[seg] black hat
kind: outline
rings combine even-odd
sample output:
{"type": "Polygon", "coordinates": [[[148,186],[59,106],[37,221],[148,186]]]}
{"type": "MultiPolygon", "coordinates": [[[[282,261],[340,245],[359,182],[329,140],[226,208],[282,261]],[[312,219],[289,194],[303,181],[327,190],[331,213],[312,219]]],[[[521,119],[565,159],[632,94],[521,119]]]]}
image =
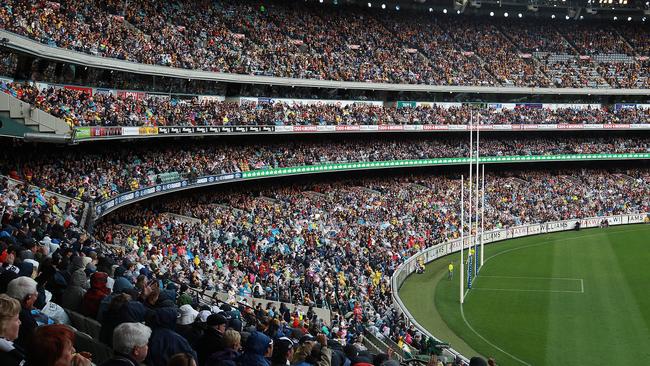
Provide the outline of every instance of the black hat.
{"type": "Polygon", "coordinates": [[[228,323],[228,319],[223,315],[220,313],[218,314],[213,314],[209,315],[206,322],[208,327],[209,326],[216,326],[228,323]]]}
{"type": "Polygon", "coordinates": [[[487,363],[483,358],[479,357],[471,357],[469,365],[472,366],[487,366],[487,363]]]}

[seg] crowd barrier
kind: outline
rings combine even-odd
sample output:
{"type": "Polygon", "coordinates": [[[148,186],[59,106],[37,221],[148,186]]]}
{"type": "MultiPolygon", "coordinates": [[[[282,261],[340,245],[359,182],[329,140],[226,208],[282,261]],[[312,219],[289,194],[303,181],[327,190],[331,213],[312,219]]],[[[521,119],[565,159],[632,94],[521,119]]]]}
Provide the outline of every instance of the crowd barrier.
{"type": "MultiPolygon", "coordinates": [[[[599,227],[604,219],[608,220],[610,226],[617,225],[636,224],[650,222],[650,213],[635,214],[565,220],[538,224],[525,225],[509,228],[493,230],[484,233],[482,239],[485,244],[511,239],[541,234],[572,230],[574,230],[576,223],[580,222],[580,228],[590,228],[599,227]]],[[[399,296],[399,290],[408,277],[415,272],[419,265],[420,257],[424,263],[429,263],[443,257],[461,251],[461,239],[456,239],[430,247],[410,257],[396,269],[391,279],[391,286],[393,302],[397,309],[404,314],[409,324],[413,324],[420,332],[439,341],[434,335],[421,325],[411,314],[399,296]]],[[[465,237],[463,247],[469,249],[471,237],[465,237]]],[[[451,348],[447,350],[455,356],[461,356],[459,352],[451,348]]],[[[477,240],[481,240],[480,234],[477,240]]]]}

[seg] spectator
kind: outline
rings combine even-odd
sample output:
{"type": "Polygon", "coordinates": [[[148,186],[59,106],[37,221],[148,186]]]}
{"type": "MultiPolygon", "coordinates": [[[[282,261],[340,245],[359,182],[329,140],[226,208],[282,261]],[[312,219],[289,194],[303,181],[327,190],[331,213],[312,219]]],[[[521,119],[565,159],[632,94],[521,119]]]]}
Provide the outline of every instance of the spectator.
{"type": "Polygon", "coordinates": [[[188,353],[180,353],[172,356],[169,361],[167,365],[168,366],[195,366],[197,365],[192,355],[188,353]]]}
{"type": "Polygon", "coordinates": [[[107,281],[108,275],[103,272],[96,272],[91,275],[90,282],[90,289],[85,294],[83,299],[82,308],[83,314],[92,318],[97,318],[99,310],[100,304],[104,298],[110,294],[110,289],[107,288],[107,281]]]}
{"type": "Polygon", "coordinates": [[[277,339],[274,343],[274,348],[273,355],[271,361],[272,366],[288,366],[293,357],[293,347],[294,345],[291,339],[284,337],[277,339]]]}
{"type": "Polygon", "coordinates": [[[229,329],[224,332],[222,342],[224,349],[212,354],[206,362],[206,366],[236,366],[240,356],[241,344],[241,335],[239,331],[233,329],[229,329]]]}
{"type": "Polygon", "coordinates": [[[207,327],[202,337],[196,343],[196,349],[198,357],[198,366],[204,366],[211,355],[224,349],[223,338],[224,332],[226,331],[228,320],[223,314],[220,313],[216,314],[211,314],[207,319],[207,327]]]}
{"type": "Polygon", "coordinates": [[[37,322],[32,314],[32,310],[34,309],[34,303],[38,296],[37,285],[36,281],[28,277],[18,277],[9,283],[7,291],[7,295],[19,301],[21,305],[21,309],[19,318],[21,323],[18,337],[15,342],[19,346],[26,349],[26,347],[33,340],[34,332],[37,326],[37,322]]]}
{"type": "Polygon", "coordinates": [[[250,333],[247,339],[244,351],[240,359],[240,364],[250,366],[269,366],[272,364],[267,360],[273,355],[273,340],[261,332],[255,331],[250,333]]]}
{"type": "Polygon", "coordinates": [[[61,306],[67,309],[77,312],[81,312],[84,299],[86,292],[85,288],[87,279],[85,273],[82,271],[76,271],[72,273],[71,283],[62,294],[61,306]]]}
{"type": "Polygon", "coordinates": [[[144,361],[148,353],[148,343],[152,332],[150,328],[140,323],[123,323],[115,328],[113,335],[113,348],[115,355],[109,360],[103,363],[102,366],[138,366],[144,361]]]}
{"type": "Polygon", "coordinates": [[[4,294],[0,294],[0,364],[8,366],[19,366],[24,364],[25,358],[24,350],[13,343],[18,337],[21,322],[19,318],[19,314],[21,310],[21,306],[19,301],[4,294]]]}
{"type": "Polygon", "coordinates": [[[196,353],[184,338],[174,331],[177,317],[177,309],[173,308],[160,308],[152,312],[149,316],[146,323],[152,330],[152,334],[149,343],[149,352],[145,363],[155,365],[166,365],[174,354],[181,353],[186,353],[191,355],[193,359],[196,359],[196,353]]]}
{"type": "Polygon", "coordinates": [[[33,340],[30,346],[27,355],[27,365],[58,366],[88,366],[93,365],[91,361],[81,353],[76,353],[74,345],[75,334],[70,328],[64,325],[56,324],[58,325],[47,325],[40,327],[35,331],[33,340]]]}

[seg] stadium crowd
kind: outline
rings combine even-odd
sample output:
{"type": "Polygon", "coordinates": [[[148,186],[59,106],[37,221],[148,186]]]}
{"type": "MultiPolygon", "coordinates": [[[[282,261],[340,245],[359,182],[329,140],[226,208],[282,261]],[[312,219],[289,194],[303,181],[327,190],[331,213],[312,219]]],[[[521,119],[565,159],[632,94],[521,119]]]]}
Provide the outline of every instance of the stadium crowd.
{"type": "Polygon", "coordinates": [[[456,16],[427,16],[410,12],[390,13],[348,6],[335,7],[312,3],[264,2],[223,0],[216,3],[181,1],[163,4],[150,0],[125,5],[119,0],[71,1],[61,2],[9,0],[0,9],[0,27],[51,45],[103,56],[148,64],[233,73],[333,80],[445,85],[494,85],[550,87],[649,87],[649,72],[635,56],[647,56],[647,33],[629,25],[605,25],[598,23],[566,23],[556,27],[548,26],[545,21],[532,19],[485,20],[456,16]],[[637,65],[620,68],[621,78],[603,78],[602,67],[624,62],[637,65]],[[545,70],[550,67],[568,71],[569,77],[553,77],[545,70]],[[587,68],[568,66],[579,56],[584,56],[587,68]],[[548,53],[562,56],[555,62],[547,63],[542,60],[548,53]],[[601,55],[618,55],[624,58],[592,58],[601,55]]]}
{"type": "MultiPolygon", "coordinates": [[[[2,226],[0,232],[0,359],[3,365],[22,365],[25,360],[31,365],[57,366],[117,365],[251,365],[363,365],[392,366],[398,364],[391,351],[384,353],[371,352],[360,342],[366,329],[379,337],[395,337],[402,352],[436,352],[435,343],[404,323],[391,305],[388,288],[378,268],[366,284],[374,294],[357,287],[351,276],[355,272],[345,256],[339,257],[341,267],[335,287],[347,301],[345,305],[338,305],[330,323],[326,324],[310,310],[305,312],[280,303],[265,308],[238,303],[236,297],[227,302],[202,302],[188,291],[188,284],[203,287],[203,277],[193,274],[185,279],[189,265],[205,266],[203,254],[197,253],[193,261],[186,255],[195,248],[174,240],[187,236],[188,244],[203,235],[199,231],[177,235],[184,230],[177,222],[151,228],[138,244],[136,235],[122,242],[119,228],[100,227],[98,233],[107,234],[107,247],[86,234],[66,215],[73,203],[60,214],[57,201],[34,199],[31,192],[41,192],[3,178],[0,184],[0,206],[2,210],[2,226]],[[78,341],[88,337],[69,324],[93,328],[89,320],[79,321],[79,317],[98,321],[97,338],[89,343],[78,341]],[[112,355],[98,352],[112,346],[112,355]],[[150,239],[168,246],[148,245],[150,239]],[[369,312],[381,308],[381,313],[369,312]]],[[[253,265],[243,256],[245,244],[230,245],[224,235],[223,250],[232,254],[212,262],[214,268],[239,276],[238,266],[253,265]]],[[[318,237],[321,230],[315,227],[302,231],[311,254],[323,249],[318,237]]],[[[258,272],[261,279],[273,271],[281,277],[283,270],[267,263],[258,266],[268,272],[258,272]]],[[[287,266],[298,265],[294,256],[277,253],[276,258],[287,266]]],[[[159,216],[143,211],[145,221],[155,223],[159,216]]],[[[256,276],[246,273],[244,277],[258,291],[256,276]]],[[[237,198],[242,208],[254,202],[241,195],[237,198]]],[[[266,222],[270,211],[260,212],[260,219],[266,222]]],[[[319,276],[318,272],[298,272],[305,276],[319,276]]],[[[257,252],[256,245],[250,241],[248,251],[257,252]]],[[[429,364],[440,365],[434,353],[429,364]]],[[[376,264],[382,268],[376,257],[365,270],[376,264]]],[[[293,191],[279,191],[289,199],[293,191]]],[[[296,289],[304,283],[299,280],[292,288],[296,289]]],[[[333,269],[328,261],[323,268],[333,269]]]]}
{"type": "MultiPolygon", "coordinates": [[[[389,339],[418,348],[422,335],[413,336],[392,307],[390,277],[401,262],[418,251],[447,239],[459,237],[460,187],[455,178],[442,176],[412,176],[399,178],[373,178],[332,183],[306,184],[261,189],[253,193],[237,189],[199,196],[170,199],[150,206],[136,206],[120,211],[100,224],[96,232],[99,239],[123,248],[123,256],[135,260],[146,258],[163,274],[172,273],[179,281],[229,294],[230,298],[249,296],[327,308],[349,320],[348,333],[360,319],[368,330],[380,338],[389,339]]],[[[591,216],[648,212],[650,206],[645,197],[649,188],[648,171],[642,170],[619,173],[602,170],[539,171],[489,174],[487,178],[485,221],[487,229],[591,216]]]]}
{"type": "MultiPolygon", "coordinates": [[[[185,178],[195,179],[201,176],[298,166],[345,162],[388,161],[392,160],[421,159],[468,156],[468,143],[465,138],[447,137],[433,139],[426,137],[380,137],[361,140],[353,138],[308,140],[304,141],[279,141],[263,145],[245,140],[238,140],[217,144],[213,142],[197,142],[189,146],[153,143],[134,146],[128,150],[116,150],[112,146],[98,147],[95,151],[86,149],[43,149],[30,145],[18,146],[5,152],[0,165],[0,172],[14,178],[26,181],[81,200],[101,202],[120,193],[185,178]]],[[[575,137],[571,138],[523,137],[516,139],[488,137],[481,140],[481,156],[516,156],[605,153],[637,153],[650,151],[650,142],[643,138],[632,139],[621,137],[595,138],[575,137]]]]}
{"type": "Polygon", "coordinates": [[[639,124],[650,122],[650,108],[615,108],[611,106],[592,108],[560,107],[556,109],[543,108],[539,105],[522,105],[512,109],[488,107],[484,104],[464,104],[460,106],[447,106],[436,104],[399,107],[379,106],[362,102],[345,105],[338,103],[324,103],[254,102],[248,101],[236,102],[213,100],[201,100],[197,97],[189,98],[161,98],[156,96],[140,97],[136,95],[90,94],[84,91],[51,87],[43,91],[31,84],[0,81],[0,92],[5,92],[46,112],[63,119],[71,126],[210,126],[233,125],[422,125],[427,124],[450,125],[468,124],[471,118],[475,118],[474,122],[487,125],[502,124],[639,124]]]}

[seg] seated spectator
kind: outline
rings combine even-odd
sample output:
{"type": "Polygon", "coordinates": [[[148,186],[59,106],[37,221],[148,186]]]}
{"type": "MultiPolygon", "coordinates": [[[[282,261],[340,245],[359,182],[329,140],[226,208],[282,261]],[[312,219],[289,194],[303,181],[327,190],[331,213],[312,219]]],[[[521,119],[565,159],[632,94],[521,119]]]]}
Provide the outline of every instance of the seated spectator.
{"type": "Polygon", "coordinates": [[[197,365],[192,355],[187,353],[180,353],[172,356],[167,364],[167,366],[195,366],[197,365]]]}
{"type": "Polygon", "coordinates": [[[211,314],[207,319],[207,328],[202,337],[197,341],[196,348],[198,359],[198,366],[204,366],[207,360],[211,355],[224,349],[223,341],[223,335],[227,327],[228,319],[222,314],[211,314]]]}
{"type": "Polygon", "coordinates": [[[273,340],[261,332],[254,331],[248,336],[244,352],[240,358],[240,364],[250,366],[269,366],[272,364],[267,360],[273,355],[273,340]]]}
{"type": "Polygon", "coordinates": [[[148,344],[152,331],[149,327],[140,323],[123,323],[116,327],[113,334],[113,349],[115,353],[111,359],[103,363],[102,366],[137,366],[144,361],[148,353],[148,344]]]}
{"type": "Polygon", "coordinates": [[[4,294],[0,294],[0,364],[4,366],[20,366],[24,364],[25,360],[24,350],[13,343],[18,337],[21,321],[20,323],[19,314],[21,310],[21,306],[19,301],[4,294]]]}
{"type": "Polygon", "coordinates": [[[108,275],[103,272],[96,272],[91,275],[90,284],[90,289],[85,294],[83,299],[82,308],[83,314],[92,318],[97,318],[98,313],[101,301],[111,293],[107,286],[107,281],[108,275]]]}
{"type": "Polygon", "coordinates": [[[40,327],[35,331],[33,340],[29,348],[27,359],[27,365],[52,366],[88,366],[92,365],[91,360],[84,356],[89,356],[88,354],[76,353],[74,346],[75,334],[68,326],[57,324],[55,325],[48,325],[40,327]]]}
{"type": "Polygon", "coordinates": [[[180,353],[188,353],[195,359],[197,358],[196,353],[184,338],[174,331],[177,317],[177,309],[173,308],[160,308],[152,312],[148,317],[146,324],[151,327],[152,333],[149,344],[149,353],[145,363],[152,365],[166,365],[173,355],[180,353]]]}
{"type": "Polygon", "coordinates": [[[231,329],[225,331],[222,340],[222,342],[224,349],[211,355],[207,361],[205,366],[237,366],[236,360],[240,357],[241,343],[241,335],[238,331],[231,329]]]}
{"type": "Polygon", "coordinates": [[[274,348],[273,355],[271,361],[272,366],[285,366],[290,365],[290,361],[293,357],[293,348],[294,344],[289,338],[283,337],[276,340],[274,344],[274,348]]]}
{"type": "Polygon", "coordinates": [[[26,348],[32,340],[37,323],[31,311],[34,309],[34,303],[38,296],[37,285],[36,281],[28,277],[20,277],[11,281],[8,286],[7,295],[19,301],[21,305],[21,309],[19,318],[21,323],[20,328],[19,335],[15,343],[21,347],[26,348]]]}
{"type": "Polygon", "coordinates": [[[61,306],[67,309],[77,312],[81,312],[82,306],[86,292],[85,288],[87,279],[85,273],[82,271],[76,271],[72,273],[71,282],[63,293],[61,300],[61,306]]]}

